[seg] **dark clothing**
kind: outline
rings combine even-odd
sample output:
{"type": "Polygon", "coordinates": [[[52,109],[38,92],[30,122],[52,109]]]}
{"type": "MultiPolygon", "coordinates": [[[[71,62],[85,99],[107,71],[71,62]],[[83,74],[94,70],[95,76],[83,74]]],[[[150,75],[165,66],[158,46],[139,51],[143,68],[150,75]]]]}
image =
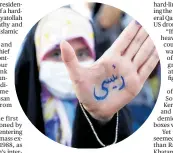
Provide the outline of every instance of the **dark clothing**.
{"type": "MultiPolygon", "coordinates": [[[[98,148],[102,147],[98,141],[97,140],[89,124],[80,107],[79,105],[77,108],[76,116],[74,124],[72,142],[72,146],[76,148],[98,148]]],[[[102,142],[103,144],[108,145],[112,144],[114,142],[115,138],[115,133],[117,116],[115,113],[114,117],[108,123],[104,124],[99,123],[98,121],[94,119],[87,113],[93,125],[98,136],[102,142]]],[[[118,141],[116,142],[119,142],[128,137],[131,133],[131,127],[129,115],[129,111],[125,107],[119,111],[119,117],[118,136],[118,141]]]]}
{"type": "Polygon", "coordinates": [[[20,103],[23,110],[29,119],[36,128],[43,133],[44,133],[44,124],[43,120],[41,102],[40,95],[41,89],[39,80],[39,76],[36,58],[36,51],[35,47],[34,36],[37,25],[37,23],[31,30],[28,34],[24,43],[21,54],[17,63],[15,71],[15,82],[16,92],[20,103]]]}
{"type": "MultiPolygon", "coordinates": [[[[17,95],[22,108],[25,113],[33,125],[41,132],[45,135],[44,127],[44,123],[42,111],[40,95],[41,89],[39,79],[39,75],[36,58],[36,51],[35,47],[34,36],[37,25],[37,23],[31,30],[27,36],[23,46],[22,51],[15,70],[15,83],[17,95]]],[[[77,107],[76,117],[73,130],[73,134],[72,147],[81,148],[97,148],[102,147],[98,143],[95,137],[92,132],[90,127],[79,106],[77,107]]],[[[97,120],[95,120],[89,116],[101,140],[106,144],[111,144],[114,140],[115,136],[116,118],[116,114],[112,120],[108,123],[104,125],[99,124],[97,120]]],[[[126,109],[124,107],[120,112],[118,142],[124,139],[130,135],[130,127],[131,125],[129,121],[129,116],[126,109]]]]}

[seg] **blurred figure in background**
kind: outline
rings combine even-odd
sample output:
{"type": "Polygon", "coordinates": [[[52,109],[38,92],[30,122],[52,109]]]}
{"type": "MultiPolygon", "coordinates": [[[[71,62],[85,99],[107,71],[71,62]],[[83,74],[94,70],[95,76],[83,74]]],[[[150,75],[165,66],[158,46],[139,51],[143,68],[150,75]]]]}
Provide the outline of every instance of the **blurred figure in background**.
{"type": "Polygon", "coordinates": [[[97,3],[88,3],[86,3],[82,2],[78,3],[70,5],[70,7],[82,15],[92,20],[95,32],[96,42],[96,46],[97,58],[101,56],[112,44],[123,30],[121,25],[121,21],[123,14],[124,13],[120,10],[116,8],[105,4],[97,3]]]}
{"type": "Polygon", "coordinates": [[[102,55],[112,44],[120,34],[122,31],[121,21],[123,13],[122,11],[116,8],[105,4],[95,3],[94,5],[93,3],[92,16],[93,20],[96,31],[96,36],[97,40],[96,45],[97,43],[97,50],[96,48],[97,54],[98,56],[102,55]]]}
{"type": "Polygon", "coordinates": [[[81,65],[86,66],[92,64],[95,60],[94,39],[94,35],[91,24],[84,18],[76,14],[69,9],[62,9],[48,16],[43,18],[39,23],[35,36],[37,55],[38,62],[40,69],[40,80],[42,84],[42,92],[41,94],[43,111],[45,123],[46,134],[54,140],[67,145],[71,145],[72,129],[75,115],[77,100],[74,90],[72,87],[72,83],[69,77],[65,66],[61,58],[60,41],[67,40],[71,44],[74,49],[79,61],[80,61],[81,65]]]}
{"type": "MultiPolygon", "coordinates": [[[[48,15],[39,21],[34,34],[32,37],[34,37],[35,48],[37,64],[39,72],[39,81],[41,85],[40,97],[44,122],[44,129],[47,136],[53,140],[65,145],[69,146],[71,145],[72,129],[76,111],[77,99],[70,79],[66,68],[61,58],[60,42],[63,40],[67,40],[73,47],[80,63],[84,66],[92,64],[95,60],[94,39],[94,35],[92,27],[89,21],[76,13],[67,8],[61,8],[53,13],[48,15]]],[[[27,44],[32,42],[27,38],[23,48],[22,54],[16,67],[16,73],[17,91],[19,99],[24,109],[24,111],[28,113],[32,121],[35,120],[34,117],[31,117],[34,111],[30,110],[27,108],[25,109],[26,102],[24,102],[23,98],[27,98],[29,96],[22,95],[21,91],[25,83],[21,85],[21,79],[25,81],[23,76],[25,72],[22,68],[24,64],[22,60],[26,60],[30,56],[23,58],[29,48],[27,44]]],[[[34,50],[30,50],[30,54],[35,51],[34,50]]],[[[34,82],[30,85],[33,86],[34,82]]],[[[29,102],[29,99],[25,100],[29,102]]],[[[34,101],[32,102],[39,103],[34,101]]]]}

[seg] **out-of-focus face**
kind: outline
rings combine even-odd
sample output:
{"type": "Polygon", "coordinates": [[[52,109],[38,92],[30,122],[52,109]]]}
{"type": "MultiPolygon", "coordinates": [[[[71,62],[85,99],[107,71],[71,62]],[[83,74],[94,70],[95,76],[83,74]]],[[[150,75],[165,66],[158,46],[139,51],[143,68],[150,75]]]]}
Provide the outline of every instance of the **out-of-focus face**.
{"type": "MultiPolygon", "coordinates": [[[[73,48],[79,61],[79,62],[86,61],[93,59],[92,54],[91,56],[91,52],[89,48],[85,42],[82,38],[77,38],[69,40],[68,41],[73,48]]],[[[44,61],[49,61],[62,62],[61,53],[60,46],[58,45],[54,47],[49,51],[47,52],[43,58],[44,61]]]]}
{"type": "Polygon", "coordinates": [[[51,94],[59,99],[72,99],[76,98],[75,92],[73,88],[72,83],[69,76],[68,71],[65,65],[62,60],[61,55],[60,44],[62,40],[68,41],[71,45],[75,52],[80,64],[83,66],[87,66],[92,65],[95,59],[94,42],[94,35],[92,26],[89,20],[79,14],[68,8],[61,8],[50,14],[46,16],[40,20],[35,33],[35,38],[36,50],[37,62],[39,70],[39,78],[40,82],[44,85],[51,94]]]}
{"type": "Polygon", "coordinates": [[[40,64],[44,61],[62,62],[61,58],[60,43],[63,39],[69,42],[72,46],[75,51],[76,54],[79,61],[80,62],[87,61],[91,59],[92,59],[92,62],[95,58],[94,43],[94,35],[92,26],[88,19],[68,8],[61,8],[50,14],[41,19],[37,27],[35,35],[36,52],[38,65],[40,68],[40,64]]]}

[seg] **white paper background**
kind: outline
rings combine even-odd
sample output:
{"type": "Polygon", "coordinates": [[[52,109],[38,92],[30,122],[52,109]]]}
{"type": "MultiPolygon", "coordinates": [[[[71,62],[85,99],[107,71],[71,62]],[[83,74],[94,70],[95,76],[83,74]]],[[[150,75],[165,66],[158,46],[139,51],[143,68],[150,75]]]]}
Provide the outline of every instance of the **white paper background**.
{"type": "MultiPolygon", "coordinates": [[[[48,13],[51,12],[59,7],[64,5],[81,1],[82,0],[43,0],[27,0],[21,1],[23,4],[23,27],[20,31],[19,35],[10,36],[6,36],[0,37],[0,41],[3,42],[6,40],[13,40],[13,47],[11,50],[9,66],[8,68],[9,74],[8,84],[10,89],[11,100],[13,104],[13,108],[9,109],[0,109],[0,116],[10,115],[11,116],[18,116],[21,123],[23,123],[23,153],[45,153],[49,152],[53,153],[70,151],[71,153],[84,152],[88,152],[88,150],[81,150],[63,146],[51,140],[38,131],[30,122],[25,115],[21,108],[16,95],[14,83],[14,68],[17,55],[22,42],[24,38],[33,25],[42,17],[48,13]]],[[[160,110],[163,106],[167,88],[171,89],[171,83],[167,81],[167,65],[166,57],[164,49],[160,40],[160,34],[165,32],[164,28],[153,28],[153,0],[101,0],[103,1],[96,1],[112,5],[126,12],[141,23],[142,25],[150,35],[154,42],[159,52],[159,55],[161,59],[162,75],[162,82],[161,89],[158,100],[154,109],[152,113],[148,119],[143,125],[140,129],[131,136],[123,141],[115,145],[101,149],[94,150],[90,150],[90,152],[96,152],[119,153],[153,153],[153,136],[162,134],[160,129],[153,128],[153,121],[156,121],[157,117],[160,112],[160,110]]]]}

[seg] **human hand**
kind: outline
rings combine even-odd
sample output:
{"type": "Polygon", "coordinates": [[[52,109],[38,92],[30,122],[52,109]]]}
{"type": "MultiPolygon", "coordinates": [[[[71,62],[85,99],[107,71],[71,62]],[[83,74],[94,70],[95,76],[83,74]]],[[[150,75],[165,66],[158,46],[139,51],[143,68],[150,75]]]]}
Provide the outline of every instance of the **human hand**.
{"type": "Polygon", "coordinates": [[[95,119],[104,121],[108,120],[118,111],[132,100],[140,91],[144,84],[146,80],[157,64],[159,60],[158,54],[152,40],[147,33],[136,21],[132,21],[108,50],[95,62],[89,67],[84,67],[80,65],[78,61],[74,51],[70,44],[64,41],[60,45],[62,53],[62,59],[65,64],[67,68],[75,89],[77,97],[80,103],[82,103],[85,108],[95,119]]]}

